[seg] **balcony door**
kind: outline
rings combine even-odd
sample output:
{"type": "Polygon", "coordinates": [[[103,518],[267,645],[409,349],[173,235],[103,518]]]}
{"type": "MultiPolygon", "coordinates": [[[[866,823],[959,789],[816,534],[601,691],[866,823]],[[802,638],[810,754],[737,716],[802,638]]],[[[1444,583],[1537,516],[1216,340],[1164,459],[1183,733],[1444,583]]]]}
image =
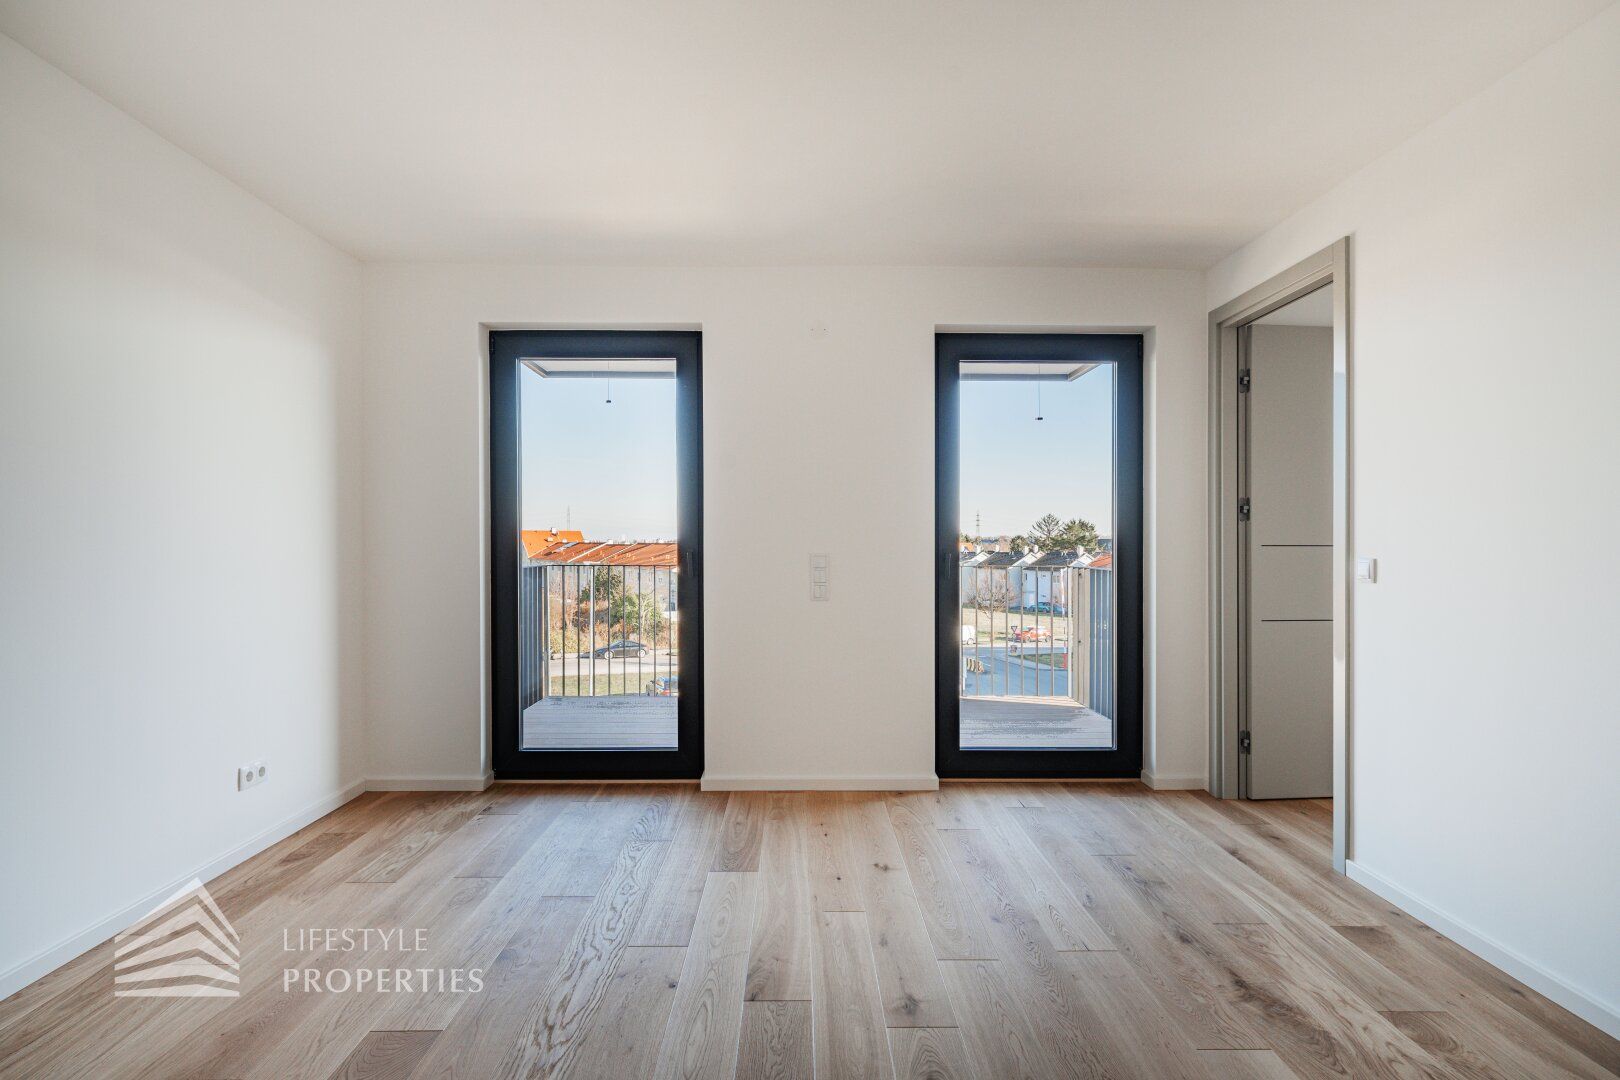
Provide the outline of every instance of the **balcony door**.
{"type": "Polygon", "coordinates": [[[662,779],[699,777],[702,770],[702,511],[700,334],[693,332],[596,331],[495,331],[490,334],[492,664],[492,755],[497,779],[662,779]]]}
{"type": "Polygon", "coordinates": [[[937,691],[936,769],[941,777],[1138,777],[1141,771],[1142,433],[1142,337],[1133,334],[971,334],[936,335],[937,691]]]}

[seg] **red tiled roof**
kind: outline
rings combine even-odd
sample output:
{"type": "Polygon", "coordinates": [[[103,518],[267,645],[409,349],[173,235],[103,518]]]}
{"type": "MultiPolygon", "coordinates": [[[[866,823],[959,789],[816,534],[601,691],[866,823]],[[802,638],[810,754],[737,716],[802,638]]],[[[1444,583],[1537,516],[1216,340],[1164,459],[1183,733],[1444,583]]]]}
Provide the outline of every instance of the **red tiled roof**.
{"type": "Polygon", "coordinates": [[[604,543],[585,541],[563,541],[550,544],[538,550],[526,551],[530,560],[553,565],[588,564],[672,568],[678,565],[678,549],[675,543],[604,543]]]}
{"type": "Polygon", "coordinates": [[[547,547],[560,542],[584,542],[583,532],[576,530],[564,530],[550,529],[548,530],[523,530],[521,535],[526,554],[531,558],[547,547]]]}
{"type": "Polygon", "coordinates": [[[1095,557],[1091,562],[1087,564],[1088,568],[1103,569],[1111,569],[1113,560],[1112,553],[1102,553],[1095,557]]]}

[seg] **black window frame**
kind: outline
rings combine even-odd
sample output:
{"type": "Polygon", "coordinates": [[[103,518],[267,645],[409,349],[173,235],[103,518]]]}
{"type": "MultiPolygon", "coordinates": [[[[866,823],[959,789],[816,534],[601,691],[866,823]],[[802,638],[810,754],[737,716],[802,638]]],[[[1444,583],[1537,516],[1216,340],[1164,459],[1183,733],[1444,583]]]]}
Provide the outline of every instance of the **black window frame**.
{"type": "Polygon", "coordinates": [[[703,513],[701,331],[582,330],[490,330],[489,335],[489,428],[491,640],[491,757],[497,780],[667,780],[700,778],[703,770],[703,513]],[[674,359],[676,364],[677,524],[681,581],[677,591],[680,692],[677,697],[677,747],[673,749],[530,750],[522,749],[519,674],[519,570],[523,556],[521,532],[520,360],[531,357],[579,359],[674,359]]]}
{"type": "Polygon", "coordinates": [[[936,333],[936,772],[940,778],[1003,778],[1060,779],[1140,778],[1143,754],[1142,704],[1144,337],[1139,334],[936,333]],[[1108,363],[1114,366],[1114,535],[1116,688],[1115,743],[1112,749],[961,749],[960,742],[959,652],[960,644],[960,364],[970,362],[1108,363]]]}

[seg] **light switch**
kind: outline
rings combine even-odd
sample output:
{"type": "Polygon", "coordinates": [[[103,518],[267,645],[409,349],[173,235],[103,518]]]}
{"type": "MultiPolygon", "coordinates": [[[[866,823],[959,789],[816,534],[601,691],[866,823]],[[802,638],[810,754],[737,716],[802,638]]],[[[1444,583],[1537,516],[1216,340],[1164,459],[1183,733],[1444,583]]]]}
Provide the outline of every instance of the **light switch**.
{"type": "Polygon", "coordinates": [[[828,601],[830,597],[830,560],[826,553],[811,553],[810,558],[811,601],[828,601]]]}
{"type": "Polygon", "coordinates": [[[1357,557],[1355,565],[1355,577],[1358,582],[1377,583],[1377,560],[1373,558],[1361,558],[1357,557]]]}

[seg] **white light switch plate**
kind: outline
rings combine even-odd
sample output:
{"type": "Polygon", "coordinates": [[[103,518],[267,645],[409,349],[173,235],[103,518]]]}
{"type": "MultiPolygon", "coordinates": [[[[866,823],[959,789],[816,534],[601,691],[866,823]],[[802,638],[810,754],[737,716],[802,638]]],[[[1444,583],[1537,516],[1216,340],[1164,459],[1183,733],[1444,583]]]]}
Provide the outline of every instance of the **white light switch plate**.
{"type": "Polygon", "coordinates": [[[1369,583],[1377,583],[1377,560],[1373,558],[1356,558],[1355,573],[1356,580],[1369,583]]]}
{"type": "Polygon", "coordinates": [[[823,602],[830,600],[830,559],[826,553],[810,553],[810,597],[812,601],[823,602]]]}

